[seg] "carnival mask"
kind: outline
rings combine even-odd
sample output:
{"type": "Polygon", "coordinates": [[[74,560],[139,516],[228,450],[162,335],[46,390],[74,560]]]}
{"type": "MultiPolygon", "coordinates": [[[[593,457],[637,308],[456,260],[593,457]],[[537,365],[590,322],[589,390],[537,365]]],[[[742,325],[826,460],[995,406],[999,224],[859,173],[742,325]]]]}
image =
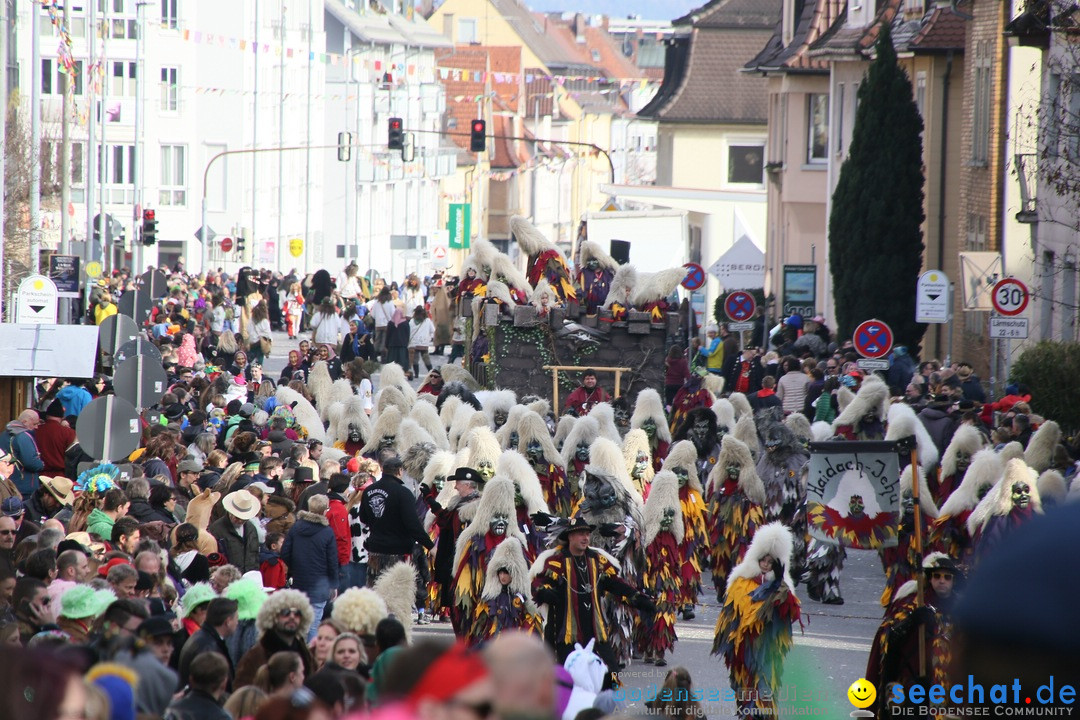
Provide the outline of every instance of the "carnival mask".
{"type": "Polygon", "coordinates": [[[913,493],[909,490],[905,490],[902,494],[901,499],[901,507],[903,515],[907,515],[913,512],[915,504],[913,493]]]}
{"type": "Polygon", "coordinates": [[[678,479],[678,484],[680,488],[685,487],[688,481],[689,476],[688,471],[685,467],[676,467],[671,470],[678,479]]]}
{"type": "Polygon", "coordinates": [[[444,489],[446,481],[446,476],[442,475],[436,475],[433,480],[434,487],[436,491],[440,492],[444,489]]]}
{"type": "Polygon", "coordinates": [[[650,440],[655,439],[657,431],[657,426],[655,422],[652,418],[645,419],[640,428],[645,431],[650,440]]]}
{"type": "Polygon", "coordinates": [[[544,459],[544,454],[542,445],[539,441],[534,439],[529,441],[526,447],[526,454],[530,461],[537,463],[544,459]]]}
{"type": "Polygon", "coordinates": [[[585,267],[590,270],[595,271],[601,266],[598,260],[594,258],[591,258],[585,262],[585,267]]]}
{"type": "Polygon", "coordinates": [[[630,413],[625,408],[617,407],[614,410],[614,420],[617,427],[622,428],[628,428],[630,421],[630,413]]]}
{"type": "Polygon", "coordinates": [[[618,498],[615,489],[609,483],[587,474],[583,492],[583,510],[594,511],[600,511],[612,508],[617,504],[618,498]]]}
{"type": "Polygon", "coordinates": [[[649,462],[648,456],[644,453],[638,452],[631,474],[632,478],[636,480],[642,479],[647,471],[649,462]]]}
{"type": "Polygon", "coordinates": [[[490,481],[495,473],[494,465],[489,461],[484,460],[478,463],[477,468],[478,473],[482,476],[485,482],[490,481]]]}
{"type": "Polygon", "coordinates": [[[956,460],[956,474],[958,477],[963,476],[970,465],[971,461],[971,455],[962,451],[957,453],[956,460]]]}
{"type": "Polygon", "coordinates": [[[1030,502],[1031,498],[1030,486],[1026,483],[1022,482],[1017,482],[1012,485],[1011,492],[1011,496],[1014,507],[1022,509],[1027,507],[1030,502]]]}
{"type": "Polygon", "coordinates": [[[500,427],[505,424],[508,417],[508,413],[504,411],[499,410],[494,413],[494,421],[496,428],[500,427]]]}
{"type": "Polygon", "coordinates": [[[978,487],[977,492],[977,497],[980,502],[988,493],[992,489],[993,485],[991,484],[983,484],[978,487]]]}
{"type": "Polygon", "coordinates": [[[489,529],[492,534],[497,536],[501,536],[505,535],[509,524],[509,516],[504,513],[495,513],[492,517],[489,523],[489,529]]]}
{"type": "Polygon", "coordinates": [[[384,435],[381,439],[379,445],[379,449],[384,449],[392,447],[395,443],[396,437],[395,435],[384,435]]]}
{"type": "Polygon", "coordinates": [[[575,455],[576,459],[582,462],[588,462],[590,454],[589,451],[589,445],[585,443],[580,443],[577,447],[575,455]]]}
{"type": "Polygon", "coordinates": [[[849,499],[849,514],[852,516],[857,516],[862,515],[865,508],[863,498],[859,495],[852,495],[849,499]]]}
{"type": "Polygon", "coordinates": [[[675,510],[672,508],[666,508],[660,521],[660,529],[663,531],[670,531],[673,527],[675,515],[675,510]]]}
{"type": "Polygon", "coordinates": [[[519,444],[519,435],[517,431],[511,431],[508,440],[508,449],[517,449],[519,444]]]}
{"type": "Polygon", "coordinates": [[[362,442],[362,437],[359,428],[352,424],[350,424],[348,430],[348,441],[354,444],[362,442]]]}
{"type": "Polygon", "coordinates": [[[733,464],[726,467],[726,471],[728,480],[733,481],[737,481],[741,473],[741,467],[733,464]]]}
{"type": "Polygon", "coordinates": [[[710,425],[707,419],[701,418],[694,421],[693,425],[688,433],[696,445],[700,445],[708,440],[710,425]]]}

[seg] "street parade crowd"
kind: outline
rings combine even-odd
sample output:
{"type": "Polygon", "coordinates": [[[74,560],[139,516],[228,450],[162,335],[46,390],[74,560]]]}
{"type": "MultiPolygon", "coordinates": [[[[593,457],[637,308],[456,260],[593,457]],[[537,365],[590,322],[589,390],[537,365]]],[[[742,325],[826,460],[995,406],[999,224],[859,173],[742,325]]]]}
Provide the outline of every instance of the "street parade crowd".
{"type": "MultiPolygon", "coordinates": [[[[876,717],[887,717],[890,684],[956,683],[953,610],[970,571],[1008,548],[1019,528],[1075,493],[1076,451],[1053,421],[1034,414],[1026,387],[990,399],[968,363],[920,363],[897,347],[887,374],[862,373],[850,343],[834,337],[822,318],[789,317],[742,346],[723,326],[709,325],[689,349],[672,341],[663,385],[614,399],[588,370],[562,407],[508,388],[482,389],[471,369],[490,351],[460,309],[531,304],[542,314],[573,301],[589,313],[672,312],[681,269],[642,274],[585,240],[576,274],[553,246],[517,217],[514,234],[530,262],[525,273],[483,240],[475,245],[459,275],[372,283],[351,264],[335,278],[324,268],[306,277],[267,270],[194,276],[175,266],[142,331],[159,348],[169,384],[143,425],[141,447],[120,463],[99,462],[82,450],[75,429],[85,406],[112,391],[107,356],[92,379],[40,378],[33,401],[0,435],[0,713],[13,718],[258,718],[335,718],[357,713],[405,719],[598,718],[613,713],[618,671],[637,661],[663,668],[675,659],[677,624],[714,596],[720,607],[712,647],[744,714],[774,715],[785,658],[805,618],[795,586],[804,582],[811,602],[841,605],[845,544],[809,539],[808,528],[832,513],[870,535],[891,530],[899,544],[881,549],[883,618],[865,672],[877,689],[876,717]],[[839,507],[807,505],[809,442],[895,440],[901,448],[900,509],[883,528],[869,521],[876,498],[851,495],[839,507]],[[422,631],[431,623],[451,626],[456,642],[441,642],[422,631]],[[262,370],[267,357],[287,352],[288,362],[277,378],[262,370]],[[290,342],[285,350],[274,347],[274,331],[284,330],[290,342]]],[[[704,717],[687,670],[673,666],[651,713],[704,717]]],[[[121,270],[96,287],[86,322],[103,323],[136,280],[121,270]]]]}

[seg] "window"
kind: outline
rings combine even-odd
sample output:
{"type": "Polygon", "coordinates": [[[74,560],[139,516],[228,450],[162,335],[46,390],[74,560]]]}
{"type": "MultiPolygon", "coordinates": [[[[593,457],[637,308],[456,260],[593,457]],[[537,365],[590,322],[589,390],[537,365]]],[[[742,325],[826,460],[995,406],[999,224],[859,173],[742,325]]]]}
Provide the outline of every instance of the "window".
{"type": "Polygon", "coordinates": [[[920,116],[925,119],[925,107],[926,97],[927,75],[925,71],[920,71],[916,73],[915,92],[915,100],[920,116]]]}
{"type": "Polygon", "coordinates": [[[42,59],[41,64],[41,93],[44,95],[51,95],[53,91],[53,61],[50,59],[42,59]]]}
{"type": "Polygon", "coordinates": [[[161,0],[161,28],[174,30],[178,28],[178,14],[177,9],[178,0],[161,0]]]}
{"type": "Polygon", "coordinates": [[[837,87],[837,97],[838,101],[836,111],[836,118],[837,124],[835,141],[836,153],[837,157],[841,157],[843,153],[844,139],[843,135],[845,123],[844,124],[845,100],[845,83],[839,83],[837,87]]]}
{"type": "MultiPolygon", "coordinates": [[[[64,72],[63,66],[55,60],[50,58],[43,58],[41,69],[41,91],[43,95],[62,95],[65,88],[65,82],[72,80],[71,76],[64,72]]],[[[79,60],[74,63],[74,86],[73,91],[75,95],[83,95],[83,61],[79,60]]]]}
{"type": "Polygon", "coordinates": [[[728,166],[727,183],[755,184],[759,185],[763,183],[764,163],[764,145],[731,145],[728,149],[728,166]]]}
{"type": "Polygon", "coordinates": [[[162,112],[177,112],[179,104],[179,92],[178,75],[179,69],[176,67],[161,67],[161,74],[160,99],[160,108],[162,112]]]}
{"type": "Polygon", "coordinates": [[[1057,157],[1059,154],[1060,132],[1062,109],[1061,95],[1063,90],[1061,76],[1056,73],[1048,73],[1047,98],[1044,106],[1049,107],[1051,111],[1045,124],[1045,151],[1051,157],[1057,157]]]}
{"type": "Polygon", "coordinates": [[[1065,131],[1057,130],[1058,136],[1063,136],[1065,141],[1064,152],[1069,159],[1076,160],[1080,155],[1080,135],[1077,131],[1077,121],[1080,117],[1080,75],[1072,75],[1066,82],[1063,92],[1067,94],[1068,100],[1068,109],[1064,114],[1060,114],[1057,123],[1065,131]]]}
{"type": "Polygon", "coordinates": [[[593,49],[591,52],[592,62],[601,62],[601,54],[599,50],[593,49]]]}
{"type": "Polygon", "coordinates": [[[477,20],[472,18],[462,18],[458,20],[458,35],[457,42],[463,44],[479,43],[477,20]]]}
{"type": "Polygon", "coordinates": [[[112,61],[111,83],[109,90],[109,94],[114,97],[135,97],[135,81],[137,69],[137,64],[134,62],[122,61],[112,61]]]}
{"type": "Polygon", "coordinates": [[[827,162],[828,144],[828,112],[829,108],[828,95],[824,93],[816,93],[808,95],[808,134],[807,163],[822,163],[827,162]]]}
{"type": "Polygon", "coordinates": [[[992,62],[990,41],[979,41],[976,45],[974,68],[974,111],[972,141],[972,165],[987,165],[989,158],[989,143],[992,95],[991,82],[992,62]]]}
{"type": "Polygon", "coordinates": [[[98,146],[98,156],[97,175],[106,203],[127,204],[134,202],[134,172],[135,150],[134,145],[108,145],[103,154],[102,147],[98,146]]]}
{"type": "Polygon", "coordinates": [[[161,145],[161,179],[159,197],[159,205],[166,206],[186,206],[186,147],[181,145],[161,145]]]}

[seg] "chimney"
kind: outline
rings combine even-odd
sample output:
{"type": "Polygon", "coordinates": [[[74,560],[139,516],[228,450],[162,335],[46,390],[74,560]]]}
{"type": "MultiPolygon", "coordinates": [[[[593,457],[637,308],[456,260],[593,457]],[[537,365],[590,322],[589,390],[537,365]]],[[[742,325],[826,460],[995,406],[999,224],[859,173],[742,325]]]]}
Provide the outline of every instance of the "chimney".
{"type": "Polygon", "coordinates": [[[573,22],[573,28],[575,35],[576,42],[583,45],[585,41],[585,17],[580,13],[576,13],[573,22]]]}
{"type": "Polygon", "coordinates": [[[456,29],[456,24],[454,20],[454,14],[450,13],[446,13],[443,17],[443,29],[442,34],[450,40],[452,44],[457,44],[456,29]]]}

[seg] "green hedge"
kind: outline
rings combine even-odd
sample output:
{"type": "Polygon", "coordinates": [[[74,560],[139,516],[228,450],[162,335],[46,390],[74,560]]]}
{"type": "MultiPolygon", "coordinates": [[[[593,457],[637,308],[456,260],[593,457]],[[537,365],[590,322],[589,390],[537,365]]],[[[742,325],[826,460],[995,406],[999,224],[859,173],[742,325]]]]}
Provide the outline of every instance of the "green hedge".
{"type": "Polygon", "coordinates": [[[1076,401],[1080,393],[1080,343],[1070,342],[1041,341],[1027,348],[1012,366],[1010,376],[1012,382],[1027,384],[1032,396],[1032,410],[1049,419],[1055,420],[1065,429],[1080,429],[1080,404],[1076,401]]]}

